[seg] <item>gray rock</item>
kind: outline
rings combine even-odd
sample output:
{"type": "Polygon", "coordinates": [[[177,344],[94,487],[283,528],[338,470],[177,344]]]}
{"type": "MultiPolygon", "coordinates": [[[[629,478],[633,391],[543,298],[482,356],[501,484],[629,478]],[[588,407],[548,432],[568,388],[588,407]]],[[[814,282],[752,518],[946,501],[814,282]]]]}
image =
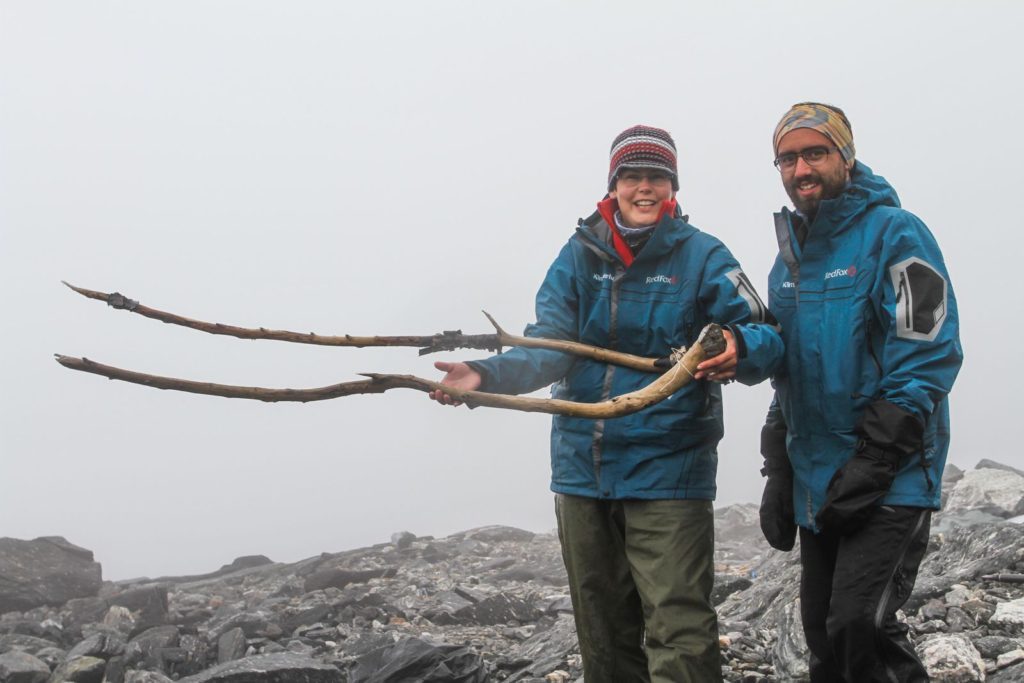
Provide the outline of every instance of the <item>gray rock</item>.
{"type": "Polygon", "coordinates": [[[529,601],[503,592],[484,599],[478,603],[470,605],[458,610],[454,615],[458,621],[488,625],[505,624],[509,622],[527,622],[536,620],[540,615],[540,611],[529,601]]]}
{"type": "Polygon", "coordinates": [[[512,527],[497,525],[477,528],[463,532],[462,537],[486,543],[500,543],[505,542],[522,543],[526,543],[532,540],[537,535],[532,532],[512,527]]]}
{"type": "Polygon", "coordinates": [[[26,652],[30,654],[34,654],[43,648],[54,647],[58,644],[46,639],[28,635],[12,633],[10,634],[0,635],[0,654],[10,651],[15,650],[26,652]]]}
{"type": "Polygon", "coordinates": [[[66,659],[66,653],[63,649],[55,647],[44,647],[33,654],[46,664],[52,670],[55,668],[66,659]]]}
{"type": "Polygon", "coordinates": [[[37,658],[23,651],[14,650],[0,654],[0,683],[44,683],[50,676],[50,668],[43,662],[37,658]]]}
{"type": "Polygon", "coordinates": [[[1024,633],[1024,598],[1000,603],[996,605],[995,611],[988,621],[989,625],[997,627],[1009,633],[1017,635],[1024,633]]]}
{"type": "Polygon", "coordinates": [[[986,683],[1019,683],[1024,680],[1024,664],[1016,664],[995,672],[991,674],[985,679],[986,683]]]}
{"type": "Polygon", "coordinates": [[[436,645],[417,638],[403,638],[392,646],[375,650],[357,659],[349,674],[349,683],[387,683],[401,681],[449,681],[453,683],[486,683],[486,670],[480,655],[465,647],[448,645],[436,645]]]}
{"type": "Polygon", "coordinates": [[[61,537],[43,537],[29,541],[0,537],[0,613],[18,610],[22,611],[45,605],[60,605],[73,598],[97,595],[102,582],[100,563],[94,562],[92,552],[74,545],[61,537]]]}
{"type": "Polygon", "coordinates": [[[949,497],[948,504],[949,508],[955,510],[981,509],[1003,518],[1013,517],[1024,513],[1024,476],[1014,472],[998,469],[981,469],[965,473],[963,477],[955,486],[949,497]]]}
{"type": "Polygon", "coordinates": [[[396,532],[391,535],[391,542],[398,550],[403,550],[411,546],[416,539],[415,535],[407,531],[402,531],[400,532],[396,532]]]}
{"type": "Polygon", "coordinates": [[[946,613],[945,620],[948,626],[949,632],[953,633],[973,630],[977,627],[977,623],[966,611],[959,607],[949,607],[946,613]]]}
{"type": "Polygon", "coordinates": [[[973,640],[973,644],[982,656],[986,659],[994,660],[1001,654],[1023,647],[1024,643],[1013,638],[1004,636],[996,636],[990,635],[980,637],[973,640]]]}
{"type": "Polygon", "coordinates": [[[776,674],[784,680],[807,680],[809,676],[809,653],[803,631],[799,599],[781,605],[777,612],[776,642],[771,652],[771,660],[776,674]]]}
{"type": "Polygon", "coordinates": [[[273,621],[273,615],[263,610],[256,610],[231,614],[211,622],[209,629],[209,637],[213,640],[219,639],[222,634],[236,627],[241,629],[248,638],[267,637],[280,637],[284,630],[273,621]]]}
{"type": "Polygon", "coordinates": [[[166,585],[149,585],[123,591],[108,598],[109,605],[123,607],[129,610],[134,623],[132,632],[129,633],[129,637],[153,627],[167,624],[168,614],[168,593],[166,585]]]}
{"type": "Polygon", "coordinates": [[[336,588],[341,589],[353,583],[364,583],[372,579],[381,577],[386,573],[386,569],[351,570],[340,568],[332,568],[319,571],[306,578],[305,585],[305,592],[310,592],[327,588],[336,588]]]}
{"type": "Polygon", "coordinates": [[[1024,477],[1024,471],[986,458],[982,459],[976,464],[975,469],[990,469],[1006,471],[1015,473],[1024,477]]]}
{"type": "Polygon", "coordinates": [[[218,665],[198,674],[180,679],[180,683],[341,683],[345,680],[340,670],[333,666],[302,656],[291,653],[277,653],[273,654],[256,655],[218,665]]]}
{"type": "Polygon", "coordinates": [[[717,606],[723,602],[729,596],[740,591],[745,590],[751,586],[752,582],[749,578],[740,575],[716,573],[714,579],[714,583],[711,598],[712,604],[717,606]]]}
{"type": "Polygon", "coordinates": [[[978,533],[969,528],[957,527],[940,536],[933,536],[929,545],[929,551],[921,564],[915,588],[904,609],[911,614],[929,599],[944,596],[955,585],[979,580],[983,575],[999,573],[1015,566],[1024,545],[1024,528],[1017,525],[1001,522],[985,528],[984,533],[978,533]]]}
{"type": "Polygon", "coordinates": [[[68,659],[84,656],[96,657],[107,660],[114,656],[124,653],[126,644],[123,638],[116,634],[110,633],[97,633],[76,644],[67,654],[68,659]]]}
{"type": "Polygon", "coordinates": [[[101,683],[106,665],[105,660],[95,657],[86,656],[65,661],[51,675],[48,683],[101,683]]]}
{"type": "Polygon", "coordinates": [[[916,648],[933,682],[937,683],[972,683],[985,680],[985,664],[968,637],[962,634],[927,636],[916,648]]]}
{"type": "Polygon", "coordinates": [[[158,672],[133,670],[126,672],[122,683],[173,683],[173,679],[171,679],[158,672]]]}
{"type": "Polygon", "coordinates": [[[124,656],[129,666],[136,668],[141,667],[166,671],[168,662],[166,655],[167,651],[177,648],[180,641],[180,636],[176,626],[160,626],[151,628],[132,639],[126,646],[124,656]]]}
{"type": "Polygon", "coordinates": [[[525,681],[532,677],[542,677],[555,670],[569,668],[569,658],[579,652],[574,622],[571,615],[562,614],[546,628],[540,628],[517,649],[514,657],[507,658],[499,664],[504,668],[513,671],[507,681],[525,681]]]}
{"type": "Polygon", "coordinates": [[[918,611],[919,617],[923,620],[928,620],[937,619],[941,620],[945,618],[947,609],[945,604],[942,600],[936,599],[931,599],[921,606],[918,611]]]}
{"type": "Polygon", "coordinates": [[[221,664],[238,659],[242,658],[245,653],[247,644],[244,632],[241,628],[236,627],[221,635],[217,642],[218,649],[217,662],[221,664]]]}

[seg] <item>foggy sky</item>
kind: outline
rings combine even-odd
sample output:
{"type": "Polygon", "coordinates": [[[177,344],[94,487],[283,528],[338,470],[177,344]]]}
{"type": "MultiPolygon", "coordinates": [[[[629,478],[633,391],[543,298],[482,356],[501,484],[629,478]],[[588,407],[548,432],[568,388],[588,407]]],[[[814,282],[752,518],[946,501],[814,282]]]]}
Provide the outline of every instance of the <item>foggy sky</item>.
{"type": "MultiPolygon", "coordinates": [[[[533,319],[533,296],[551,260],[603,194],[610,140],[625,127],[641,122],[670,129],[679,148],[681,203],[692,223],[724,240],[762,293],[776,251],[771,214],[788,201],[772,163],[771,134],[778,117],[795,101],[820,100],[844,107],[852,122],[859,159],[892,182],[906,207],[927,222],[943,249],[958,301],[966,360],[951,397],[953,463],[969,469],[983,456],[1024,468],[1019,440],[1020,296],[1022,137],[1020,3],[998,2],[798,3],[387,2],[2,2],[0,6],[0,283],[3,287],[0,422],[0,536],[60,535],[95,552],[107,578],[208,572],[240,555],[262,553],[279,562],[386,541],[395,530],[438,536],[485,524],[507,524],[543,532],[553,527],[546,415],[438,407],[420,393],[399,391],[309,404],[269,404],[160,391],[65,370],[51,358],[57,352],[147,372],[222,383],[301,388],[352,380],[368,370],[437,377],[432,361],[480,357],[472,351],[419,358],[414,349],[336,349],[210,336],[113,310],[69,292],[59,280],[102,291],[119,291],[147,305],[204,320],[332,334],[429,334],[447,329],[489,333],[481,308],[515,332],[533,319]]],[[[719,505],[760,499],[757,442],[770,388],[726,387],[726,437],[720,446],[719,505]]]]}

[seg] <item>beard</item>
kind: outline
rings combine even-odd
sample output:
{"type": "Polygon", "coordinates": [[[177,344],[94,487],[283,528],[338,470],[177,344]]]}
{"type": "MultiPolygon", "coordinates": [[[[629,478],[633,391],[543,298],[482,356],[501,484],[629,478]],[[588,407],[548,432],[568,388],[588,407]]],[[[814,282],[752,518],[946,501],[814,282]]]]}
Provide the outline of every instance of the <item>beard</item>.
{"type": "Polygon", "coordinates": [[[838,197],[845,190],[849,177],[848,171],[844,165],[840,164],[835,168],[824,173],[820,173],[813,169],[798,178],[794,177],[785,182],[785,189],[796,209],[810,219],[815,215],[822,201],[838,197]],[[802,197],[798,189],[801,183],[813,182],[818,184],[818,192],[808,197],[802,197]]]}

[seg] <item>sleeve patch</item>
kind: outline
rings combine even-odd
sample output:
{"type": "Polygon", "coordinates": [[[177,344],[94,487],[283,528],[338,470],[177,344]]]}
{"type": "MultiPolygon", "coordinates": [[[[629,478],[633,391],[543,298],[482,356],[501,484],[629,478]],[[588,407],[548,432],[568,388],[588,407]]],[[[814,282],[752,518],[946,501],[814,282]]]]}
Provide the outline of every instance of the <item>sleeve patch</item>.
{"type": "Polygon", "coordinates": [[[947,315],[947,283],[943,276],[931,265],[917,257],[912,257],[890,267],[889,272],[896,295],[896,329],[898,337],[923,341],[933,341],[938,334],[947,315]]]}
{"type": "MultiPolygon", "coordinates": [[[[741,269],[737,268],[725,274],[736,288],[738,293],[748,305],[751,312],[751,322],[758,323],[765,323],[769,321],[769,314],[768,309],[760,298],[749,279],[741,269]]],[[[774,324],[774,317],[770,319],[774,324]]]]}

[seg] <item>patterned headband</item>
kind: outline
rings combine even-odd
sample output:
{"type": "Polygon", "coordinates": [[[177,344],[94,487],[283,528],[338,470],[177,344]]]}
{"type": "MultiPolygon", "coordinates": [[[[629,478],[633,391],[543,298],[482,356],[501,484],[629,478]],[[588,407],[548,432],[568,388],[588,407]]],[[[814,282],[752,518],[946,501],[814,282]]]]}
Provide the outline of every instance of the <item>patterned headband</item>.
{"type": "Polygon", "coordinates": [[[824,135],[835,144],[848,167],[852,167],[855,159],[855,149],[851,126],[843,111],[837,107],[813,102],[794,104],[778,123],[773,138],[773,149],[776,154],[782,137],[793,130],[800,128],[809,128],[817,131],[824,135]]]}

